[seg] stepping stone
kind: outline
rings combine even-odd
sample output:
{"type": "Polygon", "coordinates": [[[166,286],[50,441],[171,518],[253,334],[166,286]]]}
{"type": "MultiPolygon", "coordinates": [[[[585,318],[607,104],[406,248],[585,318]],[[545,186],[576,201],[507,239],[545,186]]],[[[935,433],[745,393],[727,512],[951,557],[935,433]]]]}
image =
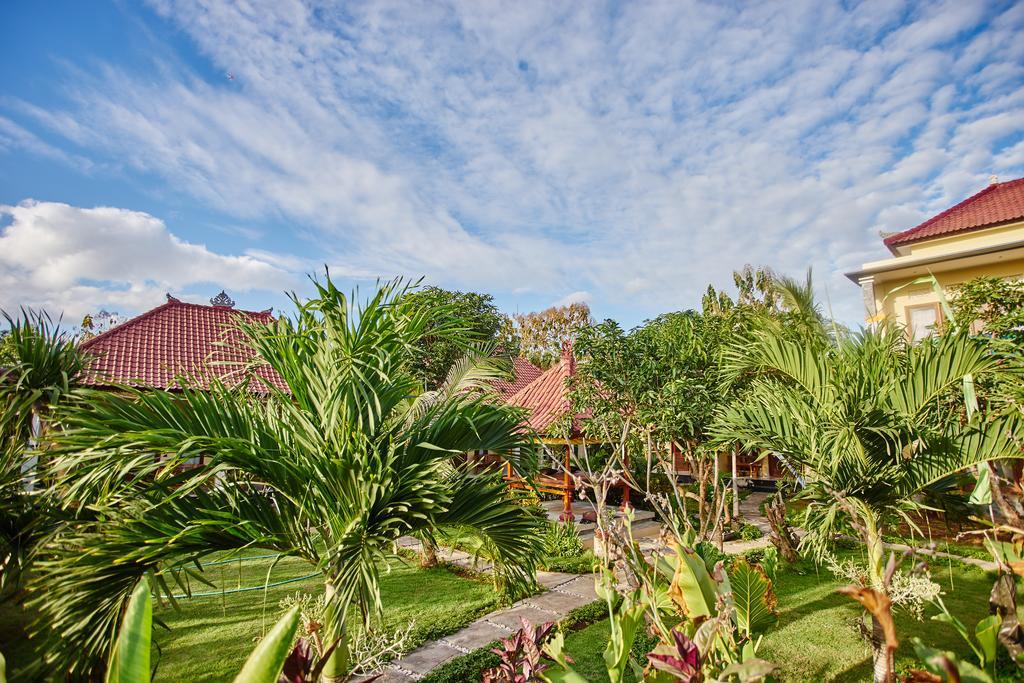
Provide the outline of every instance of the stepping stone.
{"type": "Polygon", "coordinates": [[[404,548],[418,548],[420,545],[420,541],[415,538],[407,536],[402,536],[396,542],[399,547],[404,548]]]}
{"type": "Polygon", "coordinates": [[[553,590],[557,592],[570,593],[585,598],[587,602],[591,602],[597,599],[597,595],[595,589],[595,579],[590,576],[580,576],[558,586],[553,590]]]}
{"type": "Polygon", "coordinates": [[[522,605],[510,609],[493,613],[484,617],[489,623],[506,628],[511,632],[519,630],[522,626],[523,617],[535,626],[551,621],[555,621],[557,617],[549,612],[526,605],[522,605]]]}
{"type": "Polygon", "coordinates": [[[497,640],[510,636],[508,631],[486,621],[479,620],[455,633],[441,639],[444,643],[461,650],[472,651],[497,640]]]}
{"type": "Polygon", "coordinates": [[[448,661],[463,654],[458,650],[441,642],[433,642],[423,646],[399,659],[394,665],[414,674],[421,676],[448,661]]]}
{"type": "Polygon", "coordinates": [[[372,678],[377,674],[369,675],[364,675],[358,676],[353,679],[353,683],[361,683],[372,680],[376,683],[407,683],[415,679],[395,669],[388,667],[379,674],[379,678],[372,678]]]}
{"type": "Polygon", "coordinates": [[[544,593],[527,599],[525,602],[530,606],[556,613],[559,617],[563,616],[573,609],[593,601],[570,593],[561,592],[556,590],[544,593]]]}
{"type": "Polygon", "coordinates": [[[558,572],[536,571],[536,579],[539,584],[545,588],[552,589],[577,577],[578,575],[558,572]]]}

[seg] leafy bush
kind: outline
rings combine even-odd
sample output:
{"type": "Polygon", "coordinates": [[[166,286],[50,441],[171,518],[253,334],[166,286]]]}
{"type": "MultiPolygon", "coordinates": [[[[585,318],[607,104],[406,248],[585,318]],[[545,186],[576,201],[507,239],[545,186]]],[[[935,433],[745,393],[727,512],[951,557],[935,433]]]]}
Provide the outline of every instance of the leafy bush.
{"type": "Polygon", "coordinates": [[[701,541],[694,549],[699,556],[703,559],[709,571],[720,561],[728,563],[730,556],[719,550],[715,544],[709,541],[701,541]]]}
{"type": "Polygon", "coordinates": [[[589,574],[593,572],[595,566],[599,561],[592,552],[587,551],[579,555],[573,556],[558,556],[545,558],[543,561],[543,568],[548,571],[581,574],[589,574]]]}
{"type": "Polygon", "coordinates": [[[583,543],[575,523],[569,522],[550,522],[544,538],[544,555],[548,557],[575,557],[583,554],[583,543]]]}
{"type": "Polygon", "coordinates": [[[647,658],[647,654],[655,649],[660,642],[659,638],[645,630],[641,630],[637,632],[631,648],[631,659],[641,666],[646,666],[648,662],[647,658]]]}
{"type": "Polygon", "coordinates": [[[564,632],[572,630],[577,630],[607,618],[609,615],[608,606],[606,602],[602,600],[598,600],[573,609],[559,622],[559,628],[564,632]]]}
{"type": "Polygon", "coordinates": [[[757,526],[750,524],[744,524],[740,531],[740,538],[747,541],[757,540],[763,536],[762,530],[757,526]]]}

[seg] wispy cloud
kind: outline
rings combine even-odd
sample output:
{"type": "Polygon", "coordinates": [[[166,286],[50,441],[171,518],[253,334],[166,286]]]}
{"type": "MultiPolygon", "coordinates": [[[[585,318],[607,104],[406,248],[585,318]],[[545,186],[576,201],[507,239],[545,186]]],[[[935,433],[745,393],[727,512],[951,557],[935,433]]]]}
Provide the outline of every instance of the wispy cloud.
{"type": "Polygon", "coordinates": [[[75,146],[120,159],[127,170],[154,174],[240,222],[282,216],[306,226],[317,239],[316,257],[358,274],[421,274],[453,286],[535,294],[555,300],[565,292],[588,292],[595,307],[636,311],[638,316],[696,304],[707,282],[727,283],[729,270],[751,261],[795,273],[812,264],[838,313],[851,322],[860,318],[858,291],[840,275],[881,254],[877,231],[904,229],[983,186],[988,174],[1024,175],[1024,4],[1007,2],[825,3],[810,0],[733,5],[692,1],[617,5],[465,2],[414,4],[394,0],[322,6],[292,1],[241,4],[185,0],[153,3],[158,15],[180,27],[219,72],[232,72],[236,80],[206,80],[177,64],[159,64],[154,74],[109,64],[94,76],[81,76],[66,111],[41,111],[24,102],[18,111],[75,146]]]}

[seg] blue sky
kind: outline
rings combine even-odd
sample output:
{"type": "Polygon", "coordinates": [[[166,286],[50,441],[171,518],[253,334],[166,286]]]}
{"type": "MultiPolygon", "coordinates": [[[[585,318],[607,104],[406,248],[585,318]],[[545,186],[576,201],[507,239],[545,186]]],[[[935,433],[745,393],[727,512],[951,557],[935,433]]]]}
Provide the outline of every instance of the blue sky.
{"type": "Polygon", "coordinates": [[[601,3],[381,2],[125,2],[8,2],[0,14],[0,307],[40,306],[74,319],[102,308],[133,314],[161,303],[165,292],[202,302],[224,287],[245,308],[282,307],[284,289],[307,290],[304,275],[327,264],[344,283],[366,285],[378,277],[421,276],[442,286],[490,292],[506,311],[528,311],[571,300],[587,300],[595,314],[631,325],[661,312],[696,306],[708,283],[727,288],[732,270],[749,263],[796,275],[813,265],[820,294],[847,323],[861,319],[859,291],[842,274],[885,254],[877,233],[905,229],[984,187],[991,173],[1008,180],[1024,173],[1024,4],[1008,2],[689,2],[601,3]]]}

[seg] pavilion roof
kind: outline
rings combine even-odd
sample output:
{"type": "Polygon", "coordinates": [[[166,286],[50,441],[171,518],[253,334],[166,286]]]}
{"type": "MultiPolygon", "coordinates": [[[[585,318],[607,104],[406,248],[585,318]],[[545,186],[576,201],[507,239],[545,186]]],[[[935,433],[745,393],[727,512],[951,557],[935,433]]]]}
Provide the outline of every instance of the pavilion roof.
{"type": "MultiPolygon", "coordinates": [[[[558,362],[527,385],[505,400],[508,404],[527,410],[526,424],[542,436],[562,438],[564,434],[554,434],[550,431],[557,421],[568,413],[571,407],[569,399],[567,382],[576,372],[576,363],[571,344],[566,344],[558,362]]],[[[584,415],[574,415],[570,438],[578,438],[581,434],[581,421],[584,415]]]]}
{"type": "MultiPolygon", "coordinates": [[[[237,310],[227,305],[202,305],[183,302],[168,295],[166,303],[110,329],[84,342],[81,348],[91,357],[81,381],[86,385],[101,386],[123,385],[164,389],[179,389],[179,378],[186,377],[205,388],[213,377],[229,382],[241,380],[241,368],[253,359],[242,343],[242,333],[236,324],[241,321],[273,322],[271,310],[259,312],[237,310]]],[[[279,375],[266,364],[255,367],[255,373],[287,392],[287,387],[279,375]]],[[[255,381],[252,386],[254,392],[263,393],[267,388],[255,381]]]]}

